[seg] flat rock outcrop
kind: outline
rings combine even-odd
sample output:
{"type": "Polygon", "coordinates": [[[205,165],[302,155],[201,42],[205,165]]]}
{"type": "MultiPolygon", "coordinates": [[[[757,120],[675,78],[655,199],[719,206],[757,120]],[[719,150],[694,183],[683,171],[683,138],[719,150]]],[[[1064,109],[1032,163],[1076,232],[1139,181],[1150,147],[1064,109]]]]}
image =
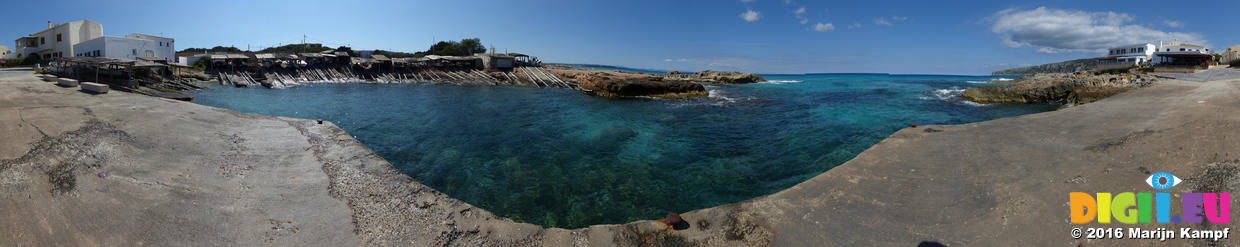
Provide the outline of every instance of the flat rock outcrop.
{"type": "Polygon", "coordinates": [[[641,96],[667,98],[689,98],[709,95],[704,87],[697,83],[689,81],[669,81],[657,74],[617,71],[583,69],[553,66],[549,66],[547,69],[562,79],[571,80],[578,83],[582,92],[591,95],[607,97],[636,97],[641,96]]]}
{"type": "Polygon", "coordinates": [[[700,84],[690,82],[674,81],[662,81],[657,78],[651,79],[624,79],[600,75],[582,75],[574,78],[578,83],[583,91],[588,94],[606,97],[631,97],[642,96],[666,98],[681,98],[703,96],[707,95],[705,88],[700,84]]]}
{"type": "Polygon", "coordinates": [[[961,97],[977,103],[1018,103],[1022,104],[1037,103],[1085,104],[1137,88],[1149,86],[1157,81],[1156,77],[1145,75],[1085,75],[1061,73],[1055,74],[1038,74],[1017,79],[1004,84],[971,88],[965,90],[961,97]]]}
{"type": "Polygon", "coordinates": [[[767,81],[759,75],[733,71],[733,72],[705,70],[704,71],[696,72],[692,74],[686,74],[675,71],[668,72],[663,74],[664,81],[689,81],[701,83],[722,84],[744,84],[762,82],[767,81]]]}

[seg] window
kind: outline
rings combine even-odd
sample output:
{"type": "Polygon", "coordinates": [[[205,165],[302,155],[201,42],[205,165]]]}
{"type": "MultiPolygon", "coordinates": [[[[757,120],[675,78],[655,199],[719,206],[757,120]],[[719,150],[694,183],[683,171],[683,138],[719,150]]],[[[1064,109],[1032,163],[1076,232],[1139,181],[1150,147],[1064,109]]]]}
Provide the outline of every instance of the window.
{"type": "Polygon", "coordinates": [[[62,34],[57,34],[56,37],[56,42],[61,42],[62,40],[62,34]]]}
{"type": "Polygon", "coordinates": [[[1180,51],[1185,51],[1185,48],[1180,48],[1179,52],[1180,51]]]}
{"type": "Polygon", "coordinates": [[[132,49],[132,55],[136,56],[137,55],[137,51],[136,49],[132,49]]]}
{"type": "Polygon", "coordinates": [[[45,44],[45,39],[44,37],[40,37],[40,45],[45,44]]]}
{"type": "Polygon", "coordinates": [[[96,57],[101,56],[101,54],[100,50],[95,50],[94,52],[94,56],[96,57]]]}

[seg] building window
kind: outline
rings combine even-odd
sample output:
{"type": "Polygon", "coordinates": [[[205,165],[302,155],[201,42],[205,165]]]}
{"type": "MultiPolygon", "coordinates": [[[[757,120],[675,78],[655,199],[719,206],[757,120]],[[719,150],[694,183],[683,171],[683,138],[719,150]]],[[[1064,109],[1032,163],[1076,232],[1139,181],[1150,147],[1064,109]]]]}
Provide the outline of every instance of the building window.
{"type": "Polygon", "coordinates": [[[61,42],[62,40],[62,34],[57,34],[56,36],[56,40],[57,42],[61,42]]]}
{"type": "Polygon", "coordinates": [[[40,45],[45,44],[45,37],[40,37],[40,45]]]}
{"type": "Polygon", "coordinates": [[[132,49],[132,55],[136,56],[137,54],[137,53],[136,49],[132,49]]]}
{"type": "Polygon", "coordinates": [[[1185,51],[1185,48],[1180,48],[1180,51],[1185,51]]]}
{"type": "Polygon", "coordinates": [[[101,54],[100,50],[95,50],[94,52],[94,56],[96,57],[101,56],[100,52],[101,54]]]}

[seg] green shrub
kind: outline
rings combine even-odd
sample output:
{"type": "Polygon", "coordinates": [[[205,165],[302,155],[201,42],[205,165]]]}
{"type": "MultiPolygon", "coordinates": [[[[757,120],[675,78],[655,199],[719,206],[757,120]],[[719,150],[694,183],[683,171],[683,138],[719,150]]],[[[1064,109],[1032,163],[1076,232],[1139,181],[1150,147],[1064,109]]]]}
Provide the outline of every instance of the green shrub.
{"type": "Polygon", "coordinates": [[[1230,61],[1229,62],[1229,63],[1232,68],[1236,68],[1240,67],[1240,59],[1235,59],[1230,61]]]}
{"type": "Polygon", "coordinates": [[[25,65],[25,61],[26,62],[24,58],[10,58],[6,59],[3,59],[6,61],[2,64],[0,64],[0,67],[10,67],[22,65],[25,65]]]}

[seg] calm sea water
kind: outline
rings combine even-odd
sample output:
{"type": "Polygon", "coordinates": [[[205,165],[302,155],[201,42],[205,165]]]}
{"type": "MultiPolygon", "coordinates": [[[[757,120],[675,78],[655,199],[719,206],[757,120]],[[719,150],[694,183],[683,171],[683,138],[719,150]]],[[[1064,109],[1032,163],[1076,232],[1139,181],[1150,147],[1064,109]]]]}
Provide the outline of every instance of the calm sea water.
{"type": "Polygon", "coordinates": [[[955,98],[964,88],[981,85],[992,77],[885,75],[834,75],[767,76],[773,83],[709,86],[712,96],[700,100],[610,99],[586,96],[571,90],[518,87],[466,87],[443,85],[353,84],[327,84],[278,89],[218,87],[194,92],[197,103],[250,113],[331,120],[413,178],[445,193],[505,217],[546,226],[574,228],[594,224],[661,218],[668,212],[681,212],[735,202],[785,189],[847,161],[895,131],[911,124],[959,124],[1052,110],[1051,105],[980,105],[955,98]]]}

